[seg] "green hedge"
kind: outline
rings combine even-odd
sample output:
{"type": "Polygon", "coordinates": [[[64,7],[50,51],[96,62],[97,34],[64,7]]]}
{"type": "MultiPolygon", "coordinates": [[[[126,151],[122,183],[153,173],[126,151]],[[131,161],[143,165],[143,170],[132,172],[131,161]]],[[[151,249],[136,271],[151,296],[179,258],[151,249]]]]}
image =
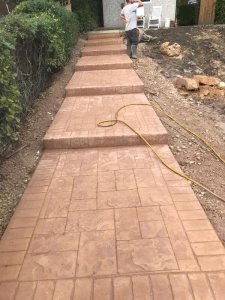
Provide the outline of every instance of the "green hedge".
{"type": "Polygon", "coordinates": [[[225,1],[223,0],[217,0],[216,3],[216,8],[215,19],[215,23],[220,24],[225,24],[225,1]]]}
{"type": "Polygon", "coordinates": [[[103,17],[102,0],[71,0],[71,8],[73,12],[77,14],[79,20],[80,26],[81,31],[88,31],[100,26],[103,26],[103,17]]]}
{"type": "Polygon", "coordinates": [[[21,120],[25,117],[28,110],[39,94],[46,86],[49,78],[52,73],[58,70],[65,64],[78,37],[79,31],[79,24],[76,15],[71,12],[67,11],[59,5],[49,0],[28,0],[18,5],[15,11],[0,21],[0,123],[0,158],[3,156],[11,142],[17,139],[17,130],[21,120]]]}

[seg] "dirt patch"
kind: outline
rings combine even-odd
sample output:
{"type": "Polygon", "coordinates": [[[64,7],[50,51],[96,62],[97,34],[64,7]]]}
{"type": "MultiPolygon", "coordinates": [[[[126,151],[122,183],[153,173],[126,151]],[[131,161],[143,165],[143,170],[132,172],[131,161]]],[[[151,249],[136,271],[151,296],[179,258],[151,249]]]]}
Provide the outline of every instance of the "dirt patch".
{"type": "MultiPolygon", "coordinates": [[[[157,40],[147,44],[140,44],[139,49],[140,58],[135,62],[134,66],[137,72],[145,84],[147,97],[151,103],[158,102],[163,108],[168,113],[195,132],[199,134],[208,141],[225,157],[225,101],[215,99],[204,101],[196,99],[192,93],[187,97],[182,97],[174,85],[174,79],[177,75],[186,76],[192,76],[198,74],[202,74],[218,76],[221,80],[225,80],[225,60],[224,55],[225,33],[225,27],[183,27],[175,29],[151,31],[151,36],[158,36],[157,40]],[[166,41],[180,43],[182,50],[183,59],[170,58],[162,55],[159,50],[161,44],[166,41]]],[[[158,113],[159,117],[169,133],[169,144],[170,148],[185,174],[190,176],[205,185],[210,189],[222,197],[225,197],[225,166],[212,155],[210,151],[195,138],[183,130],[177,125],[162,114],[158,113]]],[[[225,245],[225,204],[209,194],[197,187],[192,187],[213,225],[225,245]]]]}
{"type": "Polygon", "coordinates": [[[79,39],[69,62],[61,71],[53,76],[50,86],[46,91],[42,93],[30,112],[25,123],[21,126],[19,134],[19,143],[12,149],[12,153],[23,146],[26,147],[10,158],[4,161],[0,167],[0,237],[1,237],[23,193],[42,154],[42,140],[54,117],[57,112],[58,111],[65,96],[65,87],[72,76],[74,72],[74,66],[80,55],[80,50],[84,44],[84,36],[79,39]]]}

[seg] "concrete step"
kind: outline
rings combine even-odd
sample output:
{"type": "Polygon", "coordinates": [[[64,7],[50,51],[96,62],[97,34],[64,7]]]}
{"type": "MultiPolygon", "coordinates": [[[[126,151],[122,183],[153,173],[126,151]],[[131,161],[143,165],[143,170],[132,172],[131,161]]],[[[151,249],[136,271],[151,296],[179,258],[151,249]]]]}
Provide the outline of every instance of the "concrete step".
{"type": "Polygon", "coordinates": [[[106,39],[102,38],[104,39],[99,39],[87,40],[85,43],[86,46],[93,46],[110,45],[114,45],[114,44],[116,45],[121,44],[123,43],[123,39],[121,38],[112,38],[106,39]]]}
{"type": "Polygon", "coordinates": [[[76,71],[83,71],[98,70],[102,70],[123,69],[128,69],[132,68],[132,61],[126,54],[123,54],[119,55],[101,55],[93,57],[91,56],[85,56],[80,59],[79,60],[76,65],[75,68],[76,71]]]}
{"type": "MultiPolygon", "coordinates": [[[[119,123],[113,127],[101,128],[96,125],[103,120],[113,119],[116,112],[121,106],[133,103],[149,103],[144,94],[122,94],[116,95],[81,97],[69,97],[65,99],[50,128],[44,138],[44,146],[49,149],[70,148],[106,147],[111,146],[123,146],[143,144],[136,134],[124,125],[119,123]]],[[[158,144],[167,143],[168,136],[166,131],[159,119],[152,108],[147,106],[132,106],[124,109],[119,115],[119,118],[127,122],[146,137],[149,142],[153,144],[158,144]]]]}
{"type": "Polygon", "coordinates": [[[120,35],[121,31],[119,30],[105,30],[101,31],[96,31],[88,32],[88,39],[92,40],[93,39],[99,39],[103,38],[105,39],[116,38],[120,37],[120,35]]]}
{"type": "Polygon", "coordinates": [[[83,49],[81,53],[82,56],[90,56],[105,55],[126,54],[127,52],[126,46],[122,44],[117,44],[119,45],[110,45],[92,46],[88,46],[83,49]]]}
{"type": "Polygon", "coordinates": [[[107,70],[85,71],[79,71],[75,73],[66,88],[66,96],[78,96],[101,95],[105,95],[109,94],[112,95],[117,94],[140,93],[144,92],[144,87],[143,83],[136,73],[133,69],[121,69],[117,70],[107,70]]]}

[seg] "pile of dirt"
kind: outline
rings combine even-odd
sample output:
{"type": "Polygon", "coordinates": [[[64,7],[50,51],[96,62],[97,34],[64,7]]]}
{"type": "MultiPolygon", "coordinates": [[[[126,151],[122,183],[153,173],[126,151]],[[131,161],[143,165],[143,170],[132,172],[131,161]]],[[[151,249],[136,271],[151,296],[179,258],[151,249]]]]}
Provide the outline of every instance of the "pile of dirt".
{"type": "MultiPolygon", "coordinates": [[[[174,84],[174,79],[178,75],[184,77],[190,77],[201,74],[215,76],[224,81],[225,77],[225,59],[224,55],[225,33],[225,27],[210,26],[212,27],[179,27],[175,29],[151,31],[151,36],[158,36],[157,40],[147,44],[140,44],[139,49],[140,58],[135,63],[135,68],[145,85],[145,91],[150,103],[159,103],[166,112],[173,116],[179,121],[204,138],[217,149],[220,154],[225,158],[225,102],[220,99],[216,99],[201,100],[192,93],[185,97],[181,95],[174,84]],[[165,56],[160,53],[160,45],[166,41],[173,43],[177,43],[181,45],[183,59],[178,59],[165,56]]],[[[185,174],[197,180],[222,197],[225,195],[225,166],[216,158],[211,153],[209,149],[195,138],[182,129],[164,115],[157,112],[162,122],[169,133],[169,144],[170,148],[185,174]]],[[[193,187],[196,194],[222,241],[225,243],[225,203],[214,197],[197,187],[193,187]]]]}

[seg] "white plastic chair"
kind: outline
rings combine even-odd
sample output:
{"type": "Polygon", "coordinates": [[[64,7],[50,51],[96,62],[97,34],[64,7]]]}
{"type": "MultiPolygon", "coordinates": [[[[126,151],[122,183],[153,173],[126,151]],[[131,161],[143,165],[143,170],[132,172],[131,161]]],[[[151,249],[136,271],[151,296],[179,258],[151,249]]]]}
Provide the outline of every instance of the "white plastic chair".
{"type": "Polygon", "coordinates": [[[140,7],[138,7],[136,11],[137,17],[137,27],[140,28],[144,28],[145,24],[145,17],[144,6],[140,7]]]}
{"type": "Polygon", "coordinates": [[[162,6],[153,6],[152,8],[152,12],[149,18],[148,24],[148,28],[152,27],[157,28],[159,28],[161,24],[161,18],[162,10],[162,6]]]}

